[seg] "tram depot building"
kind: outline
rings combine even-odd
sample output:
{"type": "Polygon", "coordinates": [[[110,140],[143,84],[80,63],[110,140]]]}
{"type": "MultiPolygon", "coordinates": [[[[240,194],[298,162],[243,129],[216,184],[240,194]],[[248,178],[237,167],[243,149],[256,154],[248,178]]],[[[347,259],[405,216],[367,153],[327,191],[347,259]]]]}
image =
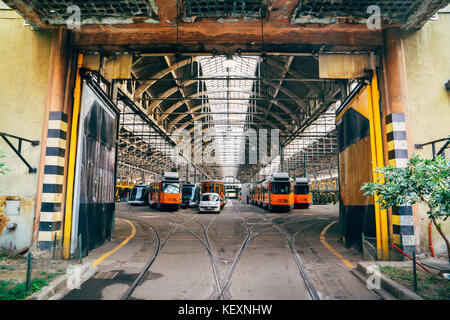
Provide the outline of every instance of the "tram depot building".
{"type": "MultiPolygon", "coordinates": [[[[380,260],[389,262],[393,244],[407,254],[446,259],[447,247],[441,235],[432,227],[425,206],[404,204],[384,211],[374,196],[364,196],[360,186],[377,179],[376,167],[405,167],[412,154],[431,159],[437,154],[449,157],[450,89],[450,9],[448,0],[366,1],[284,1],[280,0],[216,1],[185,0],[71,1],[6,0],[0,4],[0,164],[0,250],[16,256],[30,251],[37,255],[57,250],[61,260],[87,259],[96,252],[130,237],[130,241],[106,260],[123,251],[139,238],[128,236],[131,225],[139,232],[159,233],[160,251],[149,270],[163,266],[163,251],[183,245],[189,253],[192,238],[218,262],[204,268],[215,282],[212,298],[246,297],[236,280],[257,260],[258,240],[281,246],[270,232],[287,232],[293,241],[282,242],[283,250],[290,248],[304,258],[294,239],[315,226],[292,231],[284,219],[308,219],[323,224],[317,231],[317,244],[334,259],[338,258],[320,242],[326,232],[336,239],[332,246],[339,252],[352,249],[358,260],[364,260],[365,245],[372,244],[380,260]],[[195,202],[208,192],[220,195],[222,211],[208,219],[194,208],[182,206],[183,183],[199,187],[195,202]],[[304,176],[311,198],[302,198],[308,205],[294,208],[294,183],[304,176]],[[144,185],[143,201],[153,207],[127,205],[133,185],[144,185]],[[225,248],[220,239],[238,239],[231,230],[242,230],[243,250],[225,248]],[[273,189],[285,176],[292,197],[275,197],[273,189]],[[227,215],[242,222],[240,227],[227,226],[227,215]],[[272,210],[276,205],[289,207],[288,213],[272,210]],[[265,229],[257,225],[274,222],[265,229]]],[[[173,258],[164,265],[181,267],[186,260],[173,258]]],[[[276,298],[263,290],[255,290],[255,297],[276,298]]],[[[134,292],[145,300],[144,289],[146,280],[134,292]]],[[[449,237],[450,222],[443,221],[440,228],[449,237]]],[[[303,262],[308,270],[316,268],[306,255],[303,262]]],[[[326,281],[313,274],[310,282],[326,281]]],[[[206,288],[210,280],[199,278],[206,288]]],[[[200,265],[203,258],[192,256],[200,265]]]]}

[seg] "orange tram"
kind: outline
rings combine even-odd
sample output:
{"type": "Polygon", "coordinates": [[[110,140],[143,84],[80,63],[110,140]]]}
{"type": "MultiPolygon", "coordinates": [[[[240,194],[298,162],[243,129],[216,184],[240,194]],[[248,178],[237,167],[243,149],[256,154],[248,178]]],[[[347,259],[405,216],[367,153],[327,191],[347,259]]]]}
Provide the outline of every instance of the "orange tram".
{"type": "Polygon", "coordinates": [[[149,187],[148,196],[148,202],[150,207],[160,209],[173,209],[177,210],[180,208],[182,200],[181,181],[178,173],[174,172],[167,172],[162,175],[160,179],[151,183],[149,187]]]}
{"type": "Polygon", "coordinates": [[[222,209],[225,204],[225,193],[224,182],[219,180],[211,180],[207,181],[203,181],[201,184],[201,192],[202,194],[207,193],[218,193],[221,201],[221,205],[222,209]]]}
{"type": "Polygon", "coordinates": [[[274,173],[269,179],[253,185],[250,189],[251,203],[268,209],[270,211],[274,211],[278,210],[283,211],[289,211],[294,204],[294,196],[293,192],[294,188],[294,183],[287,173],[283,172],[279,173],[274,173]]]}
{"type": "Polygon", "coordinates": [[[299,208],[304,209],[309,208],[310,204],[312,204],[312,193],[310,193],[310,189],[309,184],[307,178],[296,178],[295,180],[294,191],[294,208],[299,208]]]}

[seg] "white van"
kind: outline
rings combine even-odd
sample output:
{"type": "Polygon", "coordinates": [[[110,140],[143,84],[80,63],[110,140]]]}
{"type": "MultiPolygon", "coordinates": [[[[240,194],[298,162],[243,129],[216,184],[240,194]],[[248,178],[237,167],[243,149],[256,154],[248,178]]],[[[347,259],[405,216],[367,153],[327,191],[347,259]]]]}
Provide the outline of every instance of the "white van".
{"type": "Polygon", "coordinates": [[[202,212],[215,212],[220,213],[221,207],[221,201],[218,193],[204,193],[201,197],[199,207],[199,211],[202,212]]]}

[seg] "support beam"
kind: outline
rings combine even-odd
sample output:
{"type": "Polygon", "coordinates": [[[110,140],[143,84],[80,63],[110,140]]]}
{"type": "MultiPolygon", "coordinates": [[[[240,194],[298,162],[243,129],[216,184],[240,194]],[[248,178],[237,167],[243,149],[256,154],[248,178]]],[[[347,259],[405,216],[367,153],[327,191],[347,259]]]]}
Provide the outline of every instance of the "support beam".
{"type": "MultiPolygon", "coordinates": [[[[77,47],[86,48],[101,45],[106,48],[109,46],[117,48],[144,48],[151,43],[188,45],[203,43],[215,46],[227,43],[237,45],[245,49],[249,43],[261,44],[261,21],[246,21],[239,19],[232,23],[223,23],[216,20],[204,18],[200,23],[189,23],[181,22],[178,28],[174,28],[173,24],[162,21],[158,24],[137,23],[128,25],[113,25],[109,26],[87,25],[74,32],[74,43],[77,47]]],[[[382,44],[382,37],[381,30],[369,30],[365,24],[331,24],[327,25],[305,24],[286,24],[284,20],[276,23],[264,23],[264,41],[268,44],[322,45],[325,43],[329,46],[335,46],[364,49],[374,49],[382,44]]]]}
{"type": "MultiPolygon", "coordinates": [[[[284,66],[284,69],[282,73],[281,78],[284,79],[289,71],[291,65],[294,58],[293,56],[290,56],[284,66]]],[[[275,87],[275,91],[273,95],[273,99],[275,100],[282,86],[283,82],[283,80],[280,80],[279,83],[274,86],[275,87]]],[[[269,103],[268,112],[270,112],[270,110],[273,104],[273,100],[269,103]]],[[[264,119],[267,119],[267,113],[265,117],[264,119]]]]}
{"type": "MultiPolygon", "coordinates": [[[[197,58],[193,57],[194,58],[190,58],[180,61],[176,62],[176,63],[171,65],[167,68],[161,71],[160,71],[149,78],[156,79],[160,79],[167,75],[168,74],[188,64],[193,63],[195,62],[197,58]]],[[[136,96],[140,96],[147,90],[156,82],[159,80],[152,80],[147,82],[146,82],[136,90],[135,94],[136,96]]]]}
{"type": "MultiPolygon", "coordinates": [[[[401,37],[401,31],[395,27],[384,31],[385,43],[383,57],[385,103],[383,105],[383,115],[385,116],[383,128],[386,130],[383,135],[384,145],[384,153],[389,165],[396,167],[403,167],[407,166],[408,156],[414,151],[410,133],[409,109],[407,95],[407,84],[403,43],[401,37]]],[[[390,214],[390,229],[392,233],[393,242],[403,250],[409,254],[414,251],[418,244],[414,230],[416,225],[418,225],[417,206],[399,206],[392,208],[390,214]]]]}
{"type": "Polygon", "coordinates": [[[63,192],[65,181],[66,153],[68,125],[68,115],[65,109],[66,99],[67,74],[70,63],[70,49],[68,31],[61,28],[53,32],[50,59],[51,63],[49,73],[47,91],[47,96],[42,137],[41,157],[39,167],[38,188],[36,196],[36,214],[33,232],[32,245],[44,250],[50,250],[52,241],[56,235],[58,240],[62,238],[63,208],[63,192]]]}

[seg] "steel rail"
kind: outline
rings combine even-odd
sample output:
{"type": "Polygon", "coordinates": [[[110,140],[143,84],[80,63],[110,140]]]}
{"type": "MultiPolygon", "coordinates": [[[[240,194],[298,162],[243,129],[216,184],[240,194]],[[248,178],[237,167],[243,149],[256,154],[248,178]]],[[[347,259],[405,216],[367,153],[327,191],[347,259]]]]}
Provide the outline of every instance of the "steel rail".
{"type": "MultiPolygon", "coordinates": [[[[282,234],[286,241],[294,257],[294,259],[299,269],[301,275],[305,282],[307,288],[310,295],[313,300],[320,300],[320,297],[301,259],[297,252],[296,252],[292,242],[291,241],[283,228],[284,223],[281,227],[275,223],[271,220],[270,221],[277,230],[282,234]]],[[[267,220],[268,219],[263,216],[262,215],[263,219],[267,220]]]]}
{"type": "Polygon", "coordinates": [[[174,224],[165,239],[161,243],[159,235],[156,229],[150,224],[140,220],[131,218],[128,219],[137,221],[141,223],[146,224],[152,229],[155,234],[157,245],[155,246],[155,250],[152,257],[147,263],[138,276],[132,284],[127,290],[121,298],[121,300],[128,300],[129,298],[154,262],[156,258],[175,229],[175,225],[174,224]]]}
{"type": "Polygon", "coordinates": [[[252,230],[249,226],[247,221],[245,220],[240,211],[237,207],[233,205],[233,208],[237,210],[247,230],[247,232],[246,236],[234,258],[232,263],[225,276],[222,283],[222,288],[220,294],[219,292],[219,296],[223,296],[224,294],[225,289],[229,290],[228,289],[231,278],[231,277],[238,262],[244,250],[248,245],[251,241],[250,240],[250,236],[253,231],[252,230]]]}
{"type": "MultiPolygon", "coordinates": [[[[201,226],[202,232],[204,233],[206,241],[200,237],[192,230],[185,225],[169,219],[168,220],[174,224],[179,226],[187,231],[191,234],[198,240],[199,240],[203,247],[205,248],[210,259],[216,284],[216,285],[221,292],[221,283],[220,270],[217,263],[212,251],[211,246],[207,232],[208,229],[215,219],[215,216],[211,221],[210,219],[206,229],[205,230],[204,225],[196,221],[193,221],[201,226]]],[[[186,220],[184,215],[181,215],[175,212],[169,212],[183,219],[183,223],[187,224],[191,222],[196,216],[195,214],[187,220],[186,220]]],[[[222,299],[225,300],[223,296],[222,295],[222,299]]]]}

